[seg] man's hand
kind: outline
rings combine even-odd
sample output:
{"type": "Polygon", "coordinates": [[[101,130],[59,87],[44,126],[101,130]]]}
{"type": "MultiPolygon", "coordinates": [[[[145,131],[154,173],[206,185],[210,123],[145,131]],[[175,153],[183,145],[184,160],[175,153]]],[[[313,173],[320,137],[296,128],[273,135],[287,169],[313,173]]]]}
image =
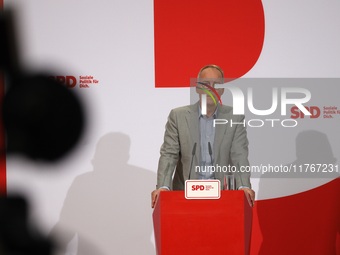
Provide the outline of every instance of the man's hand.
{"type": "Polygon", "coordinates": [[[151,196],[151,206],[153,209],[156,203],[158,198],[161,191],[168,191],[168,189],[163,188],[159,188],[159,189],[152,191],[151,196]]]}
{"type": "Polygon", "coordinates": [[[252,189],[248,188],[242,188],[239,190],[243,190],[245,193],[247,199],[250,206],[253,207],[255,202],[255,193],[252,189]]]}

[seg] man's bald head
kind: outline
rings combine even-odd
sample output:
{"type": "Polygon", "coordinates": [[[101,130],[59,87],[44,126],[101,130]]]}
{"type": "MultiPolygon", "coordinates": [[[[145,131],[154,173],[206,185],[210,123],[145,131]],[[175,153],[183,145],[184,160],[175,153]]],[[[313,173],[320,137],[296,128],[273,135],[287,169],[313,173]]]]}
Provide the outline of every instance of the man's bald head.
{"type": "Polygon", "coordinates": [[[219,66],[212,64],[208,65],[207,65],[201,68],[198,74],[198,78],[201,78],[202,73],[206,70],[209,69],[217,70],[221,75],[221,78],[224,78],[224,73],[222,69],[219,66]]]}

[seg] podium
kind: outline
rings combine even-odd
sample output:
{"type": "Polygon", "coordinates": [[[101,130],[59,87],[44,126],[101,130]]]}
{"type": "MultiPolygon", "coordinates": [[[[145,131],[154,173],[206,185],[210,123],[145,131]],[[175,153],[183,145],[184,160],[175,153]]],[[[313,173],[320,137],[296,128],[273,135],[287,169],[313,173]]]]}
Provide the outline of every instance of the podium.
{"type": "Polygon", "coordinates": [[[157,255],[189,255],[193,254],[198,255],[205,254],[248,255],[250,250],[251,227],[252,221],[252,208],[250,207],[243,191],[221,191],[221,199],[203,200],[190,200],[185,198],[184,191],[165,191],[161,192],[153,212],[153,220],[157,255]]]}

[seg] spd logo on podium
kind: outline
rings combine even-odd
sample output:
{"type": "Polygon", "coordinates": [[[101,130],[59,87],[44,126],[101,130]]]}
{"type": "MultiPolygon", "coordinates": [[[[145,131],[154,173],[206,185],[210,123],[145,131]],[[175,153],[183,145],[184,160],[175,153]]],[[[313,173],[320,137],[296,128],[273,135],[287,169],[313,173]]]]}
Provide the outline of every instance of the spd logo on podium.
{"type": "Polygon", "coordinates": [[[187,180],[185,183],[185,198],[188,199],[219,199],[220,197],[221,186],[219,180],[187,180]]]}

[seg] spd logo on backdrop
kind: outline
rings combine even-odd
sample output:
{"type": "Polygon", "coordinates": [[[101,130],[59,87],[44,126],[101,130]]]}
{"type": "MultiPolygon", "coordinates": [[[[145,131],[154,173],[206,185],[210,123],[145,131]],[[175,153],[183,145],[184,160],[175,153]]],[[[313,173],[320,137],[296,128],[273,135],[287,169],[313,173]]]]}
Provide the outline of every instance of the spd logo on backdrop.
{"type": "Polygon", "coordinates": [[[99,85],[99,80],[94,78],[94,76],[90,75],[81,75],[77,76],[67,75],[57,75],[55,76],[50,76],[51,79],[54,79],[64,85],[68,88],[73,88],[77,87],[82,88],[90,88],[90,87],[99,85]]]}

